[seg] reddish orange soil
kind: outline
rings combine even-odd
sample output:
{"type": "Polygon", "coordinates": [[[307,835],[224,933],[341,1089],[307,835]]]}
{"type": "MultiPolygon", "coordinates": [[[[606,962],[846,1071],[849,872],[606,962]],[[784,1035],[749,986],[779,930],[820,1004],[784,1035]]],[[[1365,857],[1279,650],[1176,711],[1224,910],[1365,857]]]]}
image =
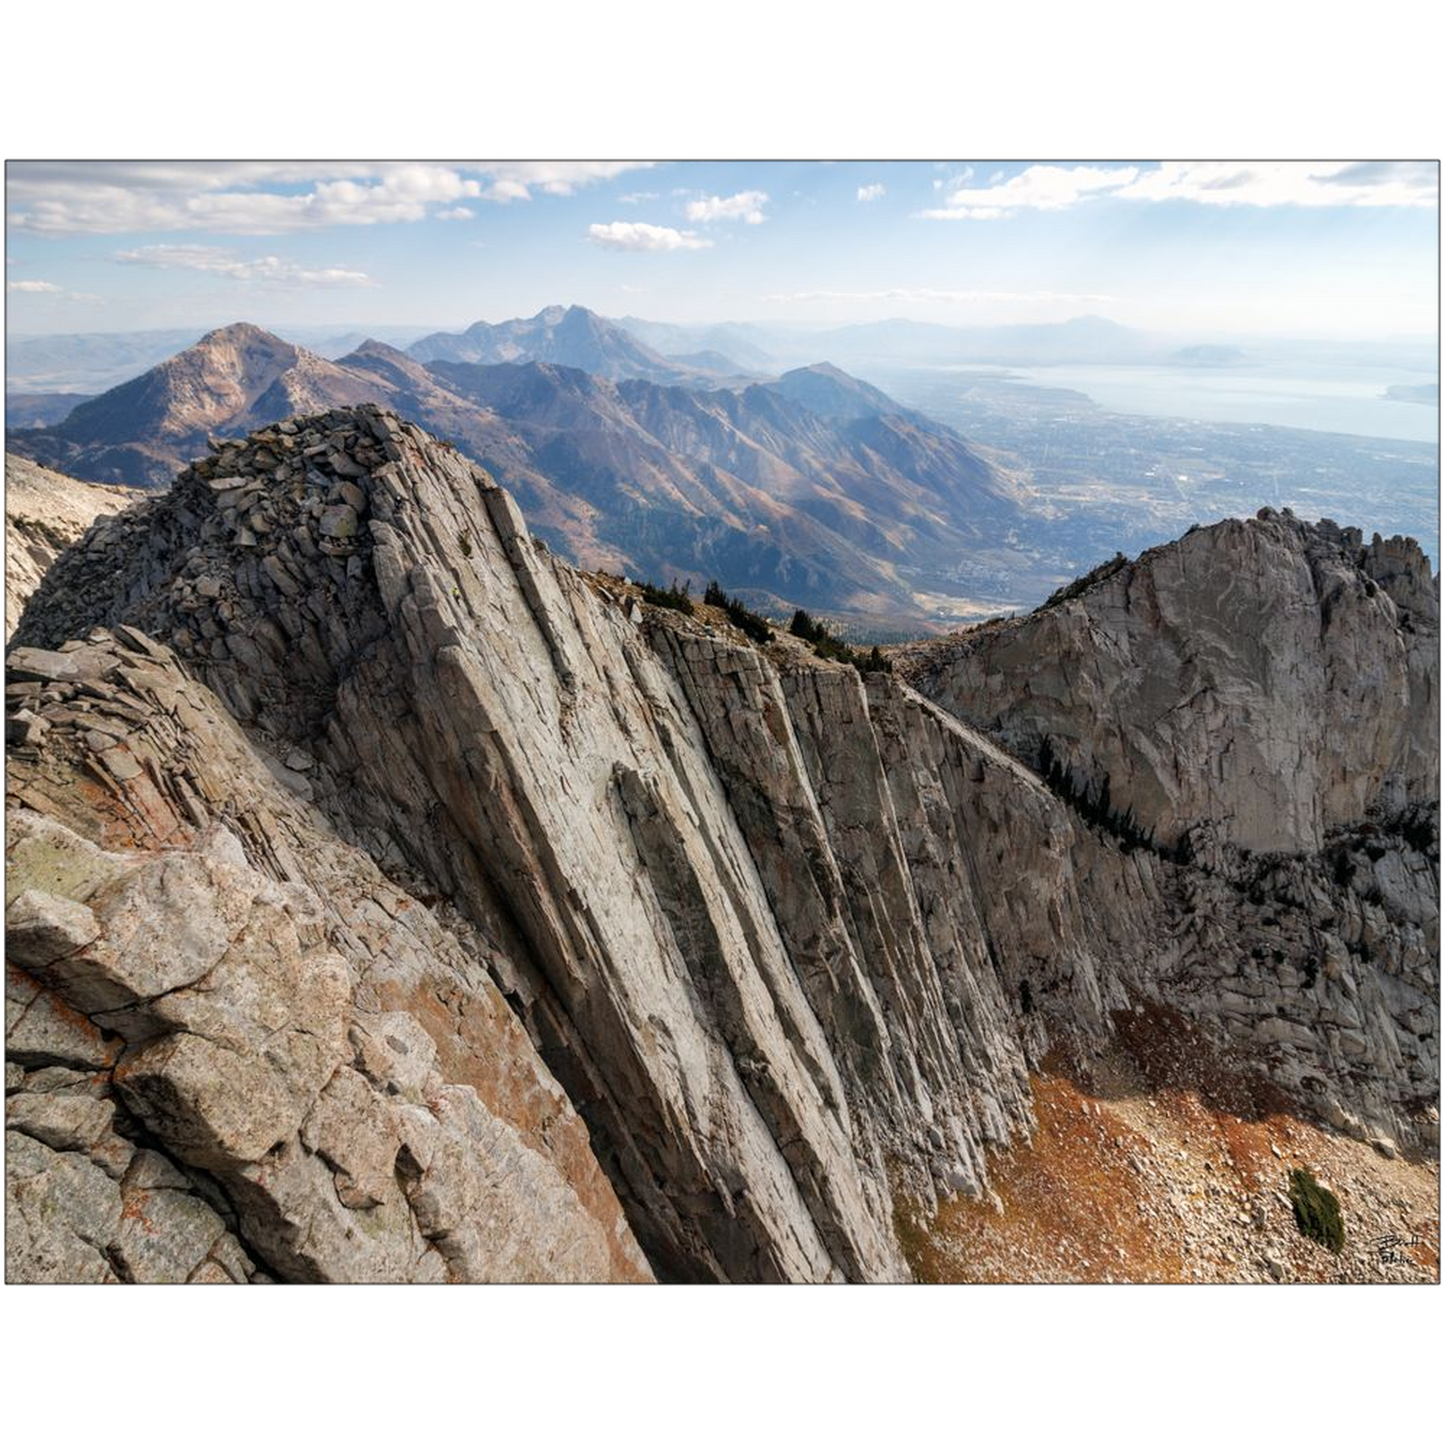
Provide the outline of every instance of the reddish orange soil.
{"type": "Polygon", "coordinates": [[[1368,1145],[1330,1132],[1289,1114],[1284,1097],[1222,1056],[1175,1016],[1153,1010],[1119,1017],[1115,1043],[1088,1061],[1053,1054],[1033,1079],[1037,1125],[1032,1139],[990,1157],[990,1182],[995,1199],[946,1201],[930,1219],[903,1200],[897,1210],[905,1246],[917,1278],[934,1282],[1223,1282],[1322,1281],[1439,1282],[1439,1163],[1385,1158],[1368,1145]],[[1345,1248],[1338,1257],[1299,1234],[1288,1197],[1290,1169],[1303,1166],[1339,1196],[1346,1226],[1345,1248]]]}

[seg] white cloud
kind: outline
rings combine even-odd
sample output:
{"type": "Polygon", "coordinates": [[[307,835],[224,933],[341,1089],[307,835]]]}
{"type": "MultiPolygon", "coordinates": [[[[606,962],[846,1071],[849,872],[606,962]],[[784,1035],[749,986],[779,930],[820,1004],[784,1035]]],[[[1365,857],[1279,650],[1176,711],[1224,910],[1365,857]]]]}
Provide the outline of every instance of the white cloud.
{"type": "Polygon", "coordinates": [[[475,212],[470,208],[463,206],[458,206],[441,210],[435,213],[437,219],[443,221],[468,220],[474,218],[475,212]]]}
{"type": "Polygon", "coordinates": [[[1010,216],[1020,209],[1057,210],[1072,206],[1088,196],[1114,191],[1134,180],[1138,173],[1135,167],[1110,167],[1033,165],[1006,181],[970,189],[966,183],[947,192],[945,207],[922,211],[922,216],[929,219],[998,219],[1010,216]]]}
{"type": "Polygon", "coordinates": [[[763,208],[769,200],[768,194],[760,191],[750,190],[727,197],[711,196],[689,202],[684,211],[688,221],[705,223],[726,220],[739,220],[751,225],[761,224],[765,219],[763,208]]]}
{"type": "Polygon", "coordinates": [[[1023,210],[1061,210],[1091,198],[1145,201],[1181,201],[1220,206],[1398,206],[1418,208],[1438,206],[1438,168],[1434,162],[1165,162],[1153,167],[1033,165],[1006,180],[996,173],[985,188],[959,186],[947,191],[945,206],[920,212],[927,219],[1004,220],[1023,210]]]}
{"type": "Polygon", "coordinates": [[[633,162],[466,162],[452,163],[14,162],[7,169],[8,222],[19,230],[57,234],[205,230],[228,234],[276,234],[323,226],[415,222],[470,201],[528,200],[534,194],[569,195],[579,188],[649,164],[633,162]]]}
{"type": "Polygon", "coordinates": [[[518,179],[503,177],[492,182],[480,193],[483,199],[504,204],[514,200],[531,200],[530,188],[518,179]]]}
{"type": "Polygon", "coordinates": [[[868,203],[882,198],[886,192],[886,186],[881,183],[874,183],[862,186],[857,189],[856,198],[858,202],[868,203]]]}
{"type": "Polygon", "coordinates": [[[53,296],[72,302],[103,303],[103,298],[93,294],[69,291],[56,283],[40,280],[7,281],[6,286],[7,292],[53,296]]]}
{"type": "Polygon", "coordinates": [[[1236,206],[1379,206],[1432,207],[1438,204],[1438,168],[1434,162],[1282,162],[1260,163],[1207,162],[1170,162],[1140,174],[1138,178],[1115,193],[1120,198],[1160,201],[1185,200],[1211,205],[1236,206]]]}
{"type": "Polygon", "coordinates": [[[620,203],[630,205],[659,200],[659,193],[651,191],[638,191],[627,193],[618,198],[620,203]]]}
{"type": "Polygon", "coordinates": [[[365,273],[340,267],[311,268],[273,255],[245,258],[223,248],[199,245],[179,245],[159,244],[117,253],[114,258],[118,263],[167,270],[189,270],[220,275],[239,281],[286,287],[349,287],[375,285],[365,273]]]}
{"type": "Polygon", "coordinates": [[[651,169],[655,162],[621,161],[511,162],[503,164],[478,161],[458,164],[462,170],[475,169],[506,182],[511,187],[521,187],[530,192],[534,188],[548,195],[565,196],[588,184],[611,179],[628,171],[651,169]]]}
{"type": "MultiPolygon", "coordinates": [[[[950,173],[934,177],[932,181],[933,189],[941,191],[949,190],[966,184],[974,176],[974,166],[964,166],[957,169],[951,169],[950,173]]],[[[936,168],[949,170],[949,163],[936,163],[936,168]]]]}
{"type": "Polygon", "coordinates": [[[605,248],[637,252],[700,249],[711,246],[712,242],[698,236],[692,232],[641,222],[616,221],[611,223],[596,223],[588,227],[588,239],[605,248]]]}

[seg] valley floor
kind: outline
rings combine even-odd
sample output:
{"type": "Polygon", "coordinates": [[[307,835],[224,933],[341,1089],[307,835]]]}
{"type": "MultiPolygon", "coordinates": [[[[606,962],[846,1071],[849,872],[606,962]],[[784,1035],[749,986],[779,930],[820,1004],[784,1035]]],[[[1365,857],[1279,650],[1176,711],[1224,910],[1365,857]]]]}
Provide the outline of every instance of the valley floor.
{"type": "Polygon", "coordinates": [[[1280,1101],[1220,1070],[1217,1057],[1166,1015],[1143,1013],[1123,1019],[1113,1047],[1086,1060],[1055,1053],[1032,1078],[1037,1127],[1032,1140],[993,1156],[989,1173],[997,1201],[950,1200],[930,1219],[901,1203],[900,1228],[916,1277],[925,1282],[1230,1282],[1439,1283],[1439,1161],[1384,1157],[1368,1144],[1339,1135],[1285,1112],[1280,1101]],[[1340,1198],[1347,1235],[1339,1257],[1299,1233],[1288,1196],[1290,1170],[1305,1167],[1340,1198]]]}

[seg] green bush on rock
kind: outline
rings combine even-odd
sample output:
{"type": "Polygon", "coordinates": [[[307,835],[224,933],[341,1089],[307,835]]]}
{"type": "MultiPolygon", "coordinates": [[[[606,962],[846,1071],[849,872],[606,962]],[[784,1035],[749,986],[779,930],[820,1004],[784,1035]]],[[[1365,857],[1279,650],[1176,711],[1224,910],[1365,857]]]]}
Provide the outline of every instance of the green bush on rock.
{"type": "Polygon", "coordinates": [[[1289,1193],[1297,1225],[1302,1234],[1336,1254],[1343,1250],[1345,1233],[1341,1209],[1337,1196],[1318,1182],[1308,1169],[1295,1169],[1291,1171],[1289,1193]]]}

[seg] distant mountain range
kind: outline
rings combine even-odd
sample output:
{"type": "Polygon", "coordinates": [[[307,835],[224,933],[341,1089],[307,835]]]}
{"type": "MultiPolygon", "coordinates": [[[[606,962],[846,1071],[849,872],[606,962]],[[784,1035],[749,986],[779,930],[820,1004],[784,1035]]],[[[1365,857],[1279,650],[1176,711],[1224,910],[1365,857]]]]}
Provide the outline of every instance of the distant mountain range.
{"type": "Polygon", "coordinates": [[[1385,399],[1439,407],[1439,383],[1426,384],[1394,384],[1387,387],[1384,393],[1385,399]]]}
{"type": "MultiPolygon", "coordinates": [[[[579,306],[552,306],[531,317],[492,323],[479,321],[456,333],[414,326],[280,326],[284,338],[332,360],[348,355],[369,339],[410,350],[415,359],[488,363],[535,361],[578,367],[613,380],[633,378],[691,386],[740,385],[823,359],[889,385],[901,370],[961,366],[1133,365],[1191,367],[1323,365],[1415,371],[1430,379],[1436,372],[1435,343],[1301,340],[1262,337],[1209,339],[1140,331],[1094,315],[1047,323],[997,326],[955,326],[897,318],[854,325],[823,327],[776,322],[685,325],[630,316],[608,319],[579,306]]],[[[93,395],[139,375],[199,339],[196,331],[161,331],[8,337],[6,398],[67,393],[93,395]]]]}
{"type": "Polygon", "coordinates": [[[722,323],[696,326],[650,321],[630,315],[616,319],[614,323],[657,351],[679,358],[698,352],[717,352],[754,370],[773,371],[777,369],[776,359],[769,349],[771,336],[763,327],[744,323],[722,323]]]}
{"type": "Polygon", "coordinates": [[[493,364],[536,361],[576,368],[609,380],[640,379],[664,384],[707,385],[724,378],[740,378],[746,369],[720,351],[706,348],[670,358],[645,343],[630,331],[581,306],[551,306],[532,317],[493,324],[480,320],[460,333],[439,332],[422,338],[407,349],[417,361],[493,364]]]}
{"type": "MultiPolygon", "coordinates": [[[[13,431],[8,447],[45,465],[88,480],[161,487],[214,436],[243,434],[289,415],[375,402],[419,423],[486,467],[515,492],[538,536],[583,565],[663,580],[719,578],[760,605],[798,605],[903,619],[926,615],[919,595],[947,593],[949,573],[963,554],[990,549],[1024,520],[1021,489],[959,436],[830,365],[803,367],[770,382],[698,389],[631,377],[618,380],[549,362],[423,361],[375,341],[334,362],[244,322],[218,330],[138,377],[80,405],[56,426],[13,431]]],[[[615,349],[617,328],[565,312],[542,325],[558,345],[578,339],[615,349]]]]}

